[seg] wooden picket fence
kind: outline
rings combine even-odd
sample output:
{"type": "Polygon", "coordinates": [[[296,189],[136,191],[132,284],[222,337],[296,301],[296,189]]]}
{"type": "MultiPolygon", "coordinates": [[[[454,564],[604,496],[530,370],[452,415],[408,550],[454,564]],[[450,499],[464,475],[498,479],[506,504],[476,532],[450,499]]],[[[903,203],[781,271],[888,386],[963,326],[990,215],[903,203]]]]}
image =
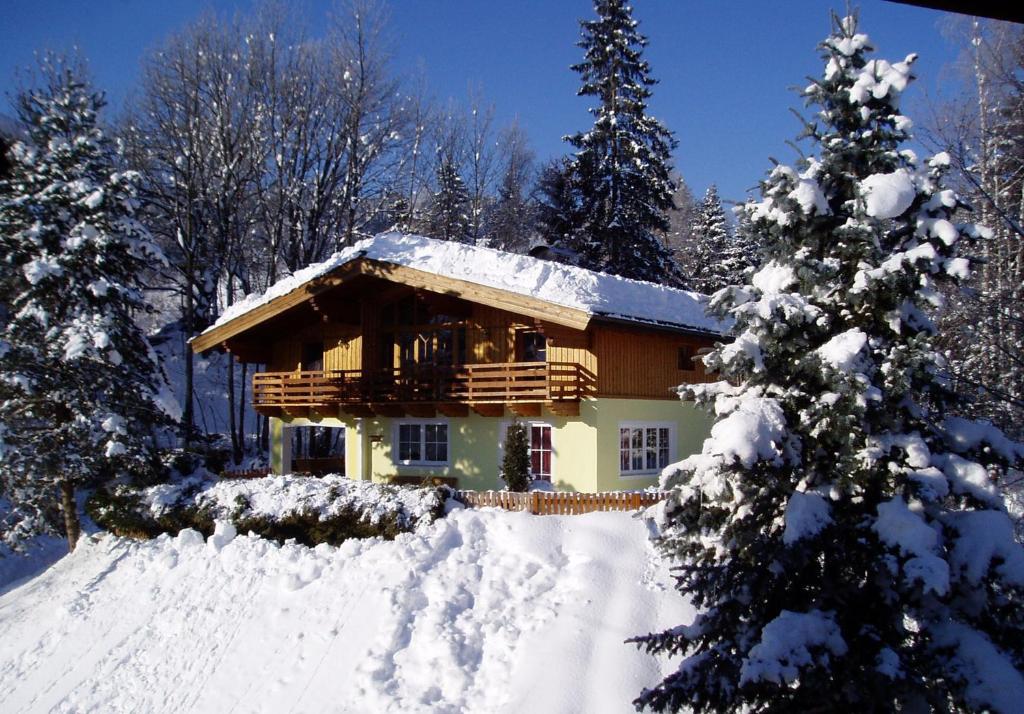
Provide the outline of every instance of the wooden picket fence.
{"type": "Polygon", "coordinates": [[[252,479],[265,477],[270,474],[270,470],[267,468],[257,468],[259,469],[241,470],[226,470],[221,473],[221,477],[227,479],[252,479]]]}
{"type": "Polygon", "coordinates": [[[504,491],[475,491],[455,490],[454,498],[470,507],[496,507],[514,511],[526,511],[539,515],[555,514],[562,515],[572,515],[600,511],[626,511],[639,510],[653,505],[667,498],[667,492],[613,492],[591,493],[555,492],[534,491],[527,493],[520,493],[504,491]]]}

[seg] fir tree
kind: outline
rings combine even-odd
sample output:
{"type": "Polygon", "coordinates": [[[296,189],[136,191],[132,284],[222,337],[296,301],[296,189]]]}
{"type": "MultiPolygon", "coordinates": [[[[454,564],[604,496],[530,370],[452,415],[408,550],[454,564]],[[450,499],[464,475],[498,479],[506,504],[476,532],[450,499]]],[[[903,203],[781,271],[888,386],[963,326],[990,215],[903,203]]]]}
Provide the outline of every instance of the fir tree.
{"type": "Polygon", "coordinates": [[[822,46],[826,73],[804,91],[818,113],[806,132],[821,154],[799,167],[777,166],[762,185],[763,199],[744,208],[756,231],[765,238],[766,263],[745,286],[719,292],[712,306],[736,319],[735,341],[710,354],[705,363],[730,381],[687,388],[687,396],[714,406],[718,419],[702,451],[666,471],[665,485],[673,490],[666,508],[661,546],[680,563],[679,586],[700,610],[693,624],[637,639],[649,650],[684,656],[678,669],[636,702],[659,710],[691,707],[697,711],[883,711],[1016,710],[1020,704],[1024,655],[1024,552],[1016,541],[997,484],[1023,451],[990,425],[961,418],[943,359],[933,346],[935,330],[930,314],[939,303],[938,283],[966,278],[970,262],[957,254],[961,243],[988,231],[952,220],[961,203],[942,183],[949,157],[941,153],[922,164],[903,144],[910,122],[898,113],[899,97],[909,80],[913,56],[894,64],[868,57],[869,39],[846,17],[822,46]]]}
{"type": "Polygon", "coordinates": [[[509,491],[518,492],[527,492],[531,478],[529,446],[529,433],[525,425],[517,421],[508,426],[505,437],[501,470],[501,475],[509,491]]]}
{"type": "Polygon", "coordinates": [[[116,169],[114,148],[96,123],[104,100],[77,77],[77,68],[53,57],[44,62],[45,86],[19,96],[19,114],[31,140],[14,144],[11,177],[0,183],[0,250],[4,263],[0,297],[7,316],[0,339],[0,474],[5,495],[13,501],[25,532],[57,531],[55,498],[59,491],[65,531],[72,549],[79,533],[74,487],[123,474],[151,475],[156,464],[152,430],[165,421],[154,397],[160,375],[153,351],[132,316],[145,309],[140,281],[141,271],[161,259],[145,228],[136,220],[136,175],[116,169]]]}
{"type": "Polygon", "coordinates": [[[695,242],[695,248],[690,265],[688,280],[689,287],[699,292],[710,294],[731,284],[736,284],[735,279],[742,276],[737,274],[730,249],[732,240],[726,218],[716,186],[712,184],[708,189],[697,213],[692,230],[695,242]]]}
{"type": "Polygon", "coordinates": [[[460,242],[470,242],[470,225],[468,213],[469,199],[468,193],[454,161],[445,159],[439,163],[437,171],[437,190],[433,197],[429,213],[429,225],[431,236],[438,239],[460,242]]]}
{"type": "Polygon", "coordinates": [[[574,250],[578,243],[584,220],[580,197],[572,179],[572,162],[565,158],[554,160],[543,168],[538,176],[537,189],[536,226],[538,234],[549,245],[557,245],[574,250]]]}
{"type": "Polygon", "coordinates": [[[567,138],[577,151],[572,164],[572,179],[580,196],[584,225],[566,246],[578,252],[585,267],[604,270],[630,278],[661,282],[680,280],[679,268],[658,235],[669,231],[667,212],[672,206],[673,183],[670,176],[671,152],[677,143],[669,130],[646,112],[654,80],[647,62],[640,57],[648,40],[639,33],[629,5],[623,0],[595,0],[596,20],[583,21],[580,46],[585,51],[584,61],[571,68],[581,75],[582,83],[578,95],[597,98],[597,105],[589,110],[595,120],[591,130],[567,138]]]}

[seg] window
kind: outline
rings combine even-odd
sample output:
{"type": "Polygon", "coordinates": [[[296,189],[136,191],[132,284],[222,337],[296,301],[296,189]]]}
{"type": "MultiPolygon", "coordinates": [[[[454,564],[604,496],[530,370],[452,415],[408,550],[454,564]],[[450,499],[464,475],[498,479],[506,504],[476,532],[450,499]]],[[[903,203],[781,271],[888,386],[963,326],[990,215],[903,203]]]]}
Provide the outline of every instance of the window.
{"type": "Polygon", "coordinates": [[[632,424],[620,426],[620,473],[624,475],[631,474],[654,474],[669,465],[672,455],[672,426],[668,424],[632,424]]]}
{"type": "Polygon", "coordinates": [[[678,352],[678,369],[685,371],[695,371],[697,368],[694,359],[697,354],[695,350],[692,346],[687,345],[679,347],[678,352]]]}
{"type": "Polygon", "coordinates": [[[446,464],[448,460],[448,424],[443,422],[399,422],[396,429],[395,448],[396,462],[403,464],[446,464]]]}
{"type": "MultiPolygon", "coordinates": [[[[524,422],[529,440],[528,452],[530,464],[530,474],[533,479],[551,482],[553,469],[552,427],[548,424],[536,422],[524,422]]],[[[501,448],[504,449],[504,440],[510,423],[505,423],[502,428],[502,437],[501,448]]],[[[502,457],[499,456],[499,464],[502,457]]]]}
{"type": "Polygon", "coordinates": [[[551,425],[530,424],[530,451],[531,475],[535,480],[551,481],[552,448],[551,435],[551,425]]]}
{"type": "Polygon", "coordinates": [[[323,365],[324,345],[322,341],[320,342],[308,342],[303,344],[302,348],[301,369],[304,371],[323,371],[323,365]]]}
{"type": "Polygon", "coordinates": [[[527,362],[542,362],[546,361],[546,337],[539,332],[533,331],[519,332],[518,356],[520,361],[527,362]]]}

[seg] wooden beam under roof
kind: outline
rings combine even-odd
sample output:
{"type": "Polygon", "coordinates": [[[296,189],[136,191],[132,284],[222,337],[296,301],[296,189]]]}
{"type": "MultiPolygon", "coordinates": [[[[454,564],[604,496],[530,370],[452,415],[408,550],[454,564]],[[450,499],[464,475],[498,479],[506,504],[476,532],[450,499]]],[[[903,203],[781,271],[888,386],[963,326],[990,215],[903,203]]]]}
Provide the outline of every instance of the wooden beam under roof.
{"type": "Polygon", "coordinates": [[[286,294],[273,299],[223,324],[208,330],[190,341],[191,348],[198,353],[210,350],[280,314],[308,302],[312,298],[341,285],[360,275],[371,276],[410,287],[452,296],[579,330],[585,330],[592,316],[585,311],[562,306],[537,298],[408,267],[365,258],[359,258],[344,264],[330,273],[303,284],[286,294]]]}

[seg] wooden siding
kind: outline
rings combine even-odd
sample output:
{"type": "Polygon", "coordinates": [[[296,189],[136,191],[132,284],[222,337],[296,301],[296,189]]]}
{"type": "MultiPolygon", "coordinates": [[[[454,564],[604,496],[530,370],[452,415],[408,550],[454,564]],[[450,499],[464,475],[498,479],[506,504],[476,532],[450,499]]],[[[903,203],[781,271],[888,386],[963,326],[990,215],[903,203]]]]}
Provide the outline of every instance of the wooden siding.
{"type": "MultiPolygon", "coordinates": [[[[678,384],[714,381],[698,360],[691,370],[679,370],[681,348],[687,348],[694,354],[713,345],[713,340],[635,327],[623,327],[594,323],[585,331],[517,314],[488,305],[474,304],[459,321],[465,330],[465,362],[471,364],[509,363],[523,361],[517,350],[517,335],[526,330],[541,330],[547,339],[547,360],[552,363],[578,364],[581,369],[583,395],[588,396],[669,399],[677,398],[670,390],[678,384]]],[[[398,366],[398,345],[394,350],[391,364],[380,364],[380,351],[375,345],[382,330],[378,323],[381,308],[372,299],[361,300],[362,326],[332,322],[313,324],[286,336],[273,344],[267,372],[285,372],[301,369],[303,343],[323,340],[324,346],[323,371],[335,371],[387,369],[398,366]]],[[[403,329],[395,326],[386,328],[390,332],[403,329]]],[[[436,327],[424,325],[422,330],[436,327]]]]}
{"type": "Polygon", "coordinates": [[[330,371],[362,369],[362,344],[363,340],[358,327],[345,325],[326,324],[323,329],[324,355],[324,370],[330,371]]]}
{"type": "Polygon", "coordinates": [[[582,372],[582,388],[585,396],[596,396],[598,361],[592,346],[593,331],[584,332],[568,330],[559,326],[545,325],[544,329],[547,336],[547,358],[549,362],[559,362],[580,364],[582,372]]]}
{"type": "Polygon", "coordinates": [[[300,369],[301,353],[301,342],[296,339],[290,339],[288,340],[279,340],[273,344],[271,361],[267,366],[269,371],[292,371],[300,369]]]}
{"type": "Polygon", "coordinates": [[[708,375],[700,362],[694,363],[695,370],[679,370],[679,349],[688,346],[694,351],[713,345],[710,340],[638,330],[594,326],[593,340],[596,363],[601,368],[597,372],[597,392],[599,396],[677,399],[670,389],[680,383],[697,383],[714,381],[715,377],[708,375]]]}

